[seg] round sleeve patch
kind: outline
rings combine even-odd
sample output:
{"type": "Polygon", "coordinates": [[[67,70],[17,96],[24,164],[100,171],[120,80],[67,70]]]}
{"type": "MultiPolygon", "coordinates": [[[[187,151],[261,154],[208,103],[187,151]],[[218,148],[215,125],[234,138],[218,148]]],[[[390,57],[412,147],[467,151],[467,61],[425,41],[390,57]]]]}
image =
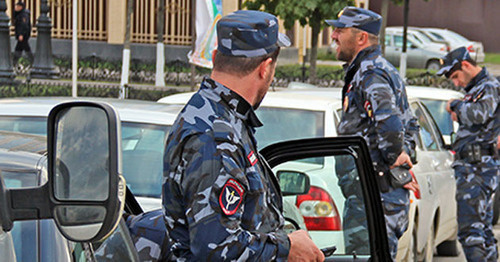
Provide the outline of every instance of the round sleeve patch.
{"type": "Polygon", "coordinates": [[[219,199],[219,203],[222,210],[224,214],[228,215],[232,215],[236,213],[243,199],[245,191],[242,185],[233,179],[229,179],[225,184],[220,194],[219,199]]]}

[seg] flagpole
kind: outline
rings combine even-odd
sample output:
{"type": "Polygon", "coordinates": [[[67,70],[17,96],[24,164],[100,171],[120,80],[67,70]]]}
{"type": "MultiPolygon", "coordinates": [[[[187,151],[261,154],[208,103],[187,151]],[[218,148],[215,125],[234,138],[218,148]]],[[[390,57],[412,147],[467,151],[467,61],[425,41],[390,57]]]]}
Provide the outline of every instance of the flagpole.
{"type": "MultiPolygon", "coordinates": [[[[191,38],[192,36],[191,45],[192,51],[190,52],[194,53],[196,48],[196,0],[191,0],[192,9],[191,21],[192,29],[191,38]]],[[[191,91],[195,91],[195,66],[192,62],[191,65],[191,77],[190,81],[191,91]]]]}
{"type": "Polygon", "coordinates": [[[78,22],[78,16],[77,18],[78,12],[78,2],[77,0],[73,0],[73,17],[72,21],[73,25],[72,40],[72,97],[77,97],[77,87],[78,67],[78,40],[77,36],[78,22]]]}

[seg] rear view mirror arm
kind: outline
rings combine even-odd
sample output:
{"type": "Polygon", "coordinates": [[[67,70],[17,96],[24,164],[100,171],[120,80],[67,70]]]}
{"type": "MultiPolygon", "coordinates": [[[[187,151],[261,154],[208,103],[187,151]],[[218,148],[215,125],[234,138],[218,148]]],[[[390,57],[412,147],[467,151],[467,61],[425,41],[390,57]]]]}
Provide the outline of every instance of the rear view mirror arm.
{"type": "Polygon", "coordinates": [[[3,231],[7,232],[12,229],[14,221],[22,220],[45,219],[52,217],[49,198],[48,187],[48,183],[41,187],[18,189],[10,189],[6,188],[3,178],[0,173],[0,221],[3,231]]]}

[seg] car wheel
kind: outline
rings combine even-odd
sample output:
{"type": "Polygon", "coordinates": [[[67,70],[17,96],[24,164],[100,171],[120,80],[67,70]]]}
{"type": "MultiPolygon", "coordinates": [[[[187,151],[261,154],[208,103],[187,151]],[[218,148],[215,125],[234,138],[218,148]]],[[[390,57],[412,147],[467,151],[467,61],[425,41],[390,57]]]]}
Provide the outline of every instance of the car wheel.
{"type": "Polygon", "coordinates": [[[500,186],[498,186],[493,196],[493,219],[492,224],[495,225],[497,224],[499,218],[500,212],[500,186]]]}
{"type": "Polygon", "coordinates": [[[439,62],[440,61],[434,60],[430,60],[427,64],[426,69],[429,71],[437,71],[439,70],[441,66],[439,62]]]}
{"type": "Polygon", "coordinates": [[[423,253],[423,257],[422,261],[427,262],[432,262],[434,254],[435,246],[435,230],[434,223],[432,223],[430,230],[429,228],[429,233],[427,239],[425,248],[423,253]]]}
{"type": "Polygon", "coordinates": [[[457,240],[449,240],[443,242],[437,246],[437,252],[438,256],[454,256],[454,257],[459,255],[457,244],[457,240]]]}

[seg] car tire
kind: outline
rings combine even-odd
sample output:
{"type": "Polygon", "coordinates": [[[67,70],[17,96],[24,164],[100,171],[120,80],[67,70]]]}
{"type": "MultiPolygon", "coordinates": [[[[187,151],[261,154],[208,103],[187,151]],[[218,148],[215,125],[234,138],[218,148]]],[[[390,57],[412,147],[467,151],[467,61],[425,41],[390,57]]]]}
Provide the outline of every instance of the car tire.
{"type": "Polygon", "coordinates": [[[499,222],[498,221],[500,213],[500,186],[498,186],[493,196],[493,217],[492,224],[495,225],[499,222]]]}
{"type": "Polygon", "coordinates": [[[419,261],[430,262],[432,262],[434,256],[435,246],[435,227],[433,222],[430,228],[428,236],[426,241],[426,245],[424,250],[422,254],[421,255],[422,259],[420,260],[419,258],[419,261]]]}
{"type": "Polygon", "coordinates": [[[443,242],[436,247],[438,256],[451,256],[455,257],[459,255],[458,247],[457,244],[457,240],[449,240],[443,242]]]}
{"type": "Polygon", "coordinates": [[[431,60],[427,62],[426,69],[429,71],[437,71],[439,70],[441,66],[439,61],[437,60],[431,60]]]}

